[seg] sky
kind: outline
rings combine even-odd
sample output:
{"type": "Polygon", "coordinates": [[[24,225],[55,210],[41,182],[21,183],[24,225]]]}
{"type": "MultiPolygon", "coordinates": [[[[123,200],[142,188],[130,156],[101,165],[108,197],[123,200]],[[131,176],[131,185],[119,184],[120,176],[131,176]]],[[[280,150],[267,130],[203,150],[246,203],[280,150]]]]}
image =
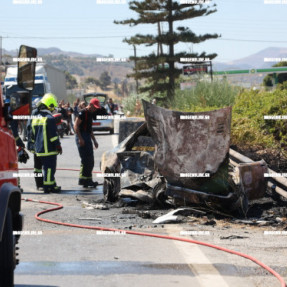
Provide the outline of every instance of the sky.
{"type": "MultiPolygon", "coordinates": [[[[133,48],[122,41],[125,37],[133,36],[137,33],[146,34],[156,34],[158,28],[154,25],[148,24],[131,27],[127,25],[117,25],[112,22],[116,20],[123,20],[138,16],[129,9],[128,0],[109,0],[113,1],[127,1],[122,4],[100,4],[95,0],[1,0],[0,19],[0,36],[2,36],[2,47],[7,50],[15,50],[22,44],[40,48],[56,47],[62,50],[90,54],[112,55],[117,58],[126,58],[133,55],[133,48]],[[43,1],[38,4],[15,4],[16,1],[43,1]]],[[[217,12],[205,17],[199,17],[175,24],[188,27],[197,34],[216,33],[221,35],[219,39],[209,40],[200,44],[181,44],[176,46],[176,51],[188,51],[212,53],[217,53],[216,62],[228,62],[248,56],[269,47],[287,47],[286,26],[287,28],[287,1],[283,0],[286,4],[265,4],[263,0],[212,0],[209,5],[217,4],[217,12]]],[[[157,50],[155,45],[152,49],[141,45],[137,50],[138,55],[144,55],[157,50]]],[[[167,32],[167,23],[162,23],[162,29],[167,32]]]]}

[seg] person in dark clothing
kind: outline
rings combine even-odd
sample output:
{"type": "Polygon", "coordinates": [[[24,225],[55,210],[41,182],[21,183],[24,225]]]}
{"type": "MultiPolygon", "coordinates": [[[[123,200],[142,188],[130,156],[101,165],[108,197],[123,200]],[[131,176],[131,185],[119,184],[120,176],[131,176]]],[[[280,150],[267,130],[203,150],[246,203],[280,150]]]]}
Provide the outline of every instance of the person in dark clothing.
{"type": "MultiPolygon", "coordinates": [[[[37,190],[42,190],[44,189],[43,184],[43,179],[42,166],[43,166],[42,162],[41,157],[38,157],[35,152],[35,147],[34,140],[32,140],[33,135],[31,134],[33,133],[32,128],[32,120],[30,119],[27,124],[27,134],[28,140],[27,147],[30,152],[33,153],[34,157],[34,177],[36,185],[37,190]]],[[[37,107],[32,111],[31,116],[35,116],[39,115],[40,109],[37,107]]],[[[41,102],[39,102],[39,107],[41,106],[41,102]]]]}
{"type": "Polygon", "coordinates": [[[51,113],[57,106],[57,102],[55,96],[50,93],[44,95],[37,109],[33,111],[32,115],[34,116],[28,125],[28,142],[29,146],[28,149],[34,151],[34,173],[41,173],[43,168],[43,181],[35,177],[37,188],[43,187],[45,193],[56,192],[60,192],[60,187],[56,185],[54,174],[55,174],[56,170],[57,155],[62,153],[62,148],[57,133],[57,129],[55,120],[51,113]]]}
{"type": "Polygon", "coordinates": [[[73,108],[71,107],[69,101],[66,106],[67,116],[67,122],[70,135],[74,135],[74,132],[73,134],[74,129],[72,123],[72,115],[74,112],[73,108]]]}
{"type": "Polygon", "coordinates": [[[58,112],[62,114],[62,118],[63,120],[67,120],[68,119],[68,115],[67,111],[64,107],[62,103],[62,102],[59,103],[58,112]]]}
{"type": "Polygon", "coordinates": [[[115,110],[115,104],[113,102],[112,98],[109,98],[108,102],[108,106],[111,112],[111,114],[114,114],[115,110]]]}
{"type": "Polygon", "coordinates": [[[79,110],[79,106],[78,108],[80,101],[79,97],[75,102],[74,100],[73,106],[74,114],[73,112],[74,120],[76,120],[74,119],[78,116],[79,110]]]}
{"type": "Polygon", "coordinates": [[[94,136],[92,128],[93,117],[93,113],[98,109],[100,109],[100,103],[98,99],[94,98],[93,97],[87,107],[79,111],[79,114],[75,121],[74,128],[76,135],[76,142],[79,152],[81,159],[81,166],[79,178],[79,185],[82,185],[84,187],[95,187],[99,184],[97,182],[93,182],[92,177],[92,172],[94,165],[94,161],[93,146],[92,141],[94,144],[95,148],[98,148],[98,144],[94,136]]]}
{"type": "Polygon", "coordinates": [[[73,130],[75,133],[74,129],[74,125],[76,118],[77,116],[78,118],[79,108],[80,99],[78,98],[75,102],[74,100],[73,107],[72,121],[73,129],[73,130]]]}

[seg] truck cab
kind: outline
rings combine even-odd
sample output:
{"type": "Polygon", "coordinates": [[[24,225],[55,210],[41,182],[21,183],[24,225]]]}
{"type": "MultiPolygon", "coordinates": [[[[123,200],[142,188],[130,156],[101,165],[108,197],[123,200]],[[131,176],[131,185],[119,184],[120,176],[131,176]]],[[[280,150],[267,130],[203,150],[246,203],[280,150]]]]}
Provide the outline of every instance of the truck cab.
{"type": "MultiPolygon", "coordinates": [[[[18,79],[17,83],[22,92],[20,93],[11,93],[9,103],[5,103],[2,92],[2,88],[0,86],[0,176],[0,286],[7,287],[14,286],[14,270],[18,262],[16,255],[16,246],[21,235],[19,235],[23,225],[23,219],[20,212],[21,206],[21,192],[18,183],[17,175],[18,171],[18,158],[16,148],[15,140],[11,131],[8,126],[9,122],[13,117],[13,115],[30,115],[31,107],[31,98],[30,93],[33,89],[34,85],[35,67],[35,63],[27,61],[18,63],[18,79]]],[[[36,56],[37,50],[33,48],[21,45],[19,52],[19,58],[23,58],[28,59],[36,56]]]]}
{"type": "MultiPolygon", "coordinates": [[[[47,72],[45,68],[45,65],[41,63],[37,63],[36,65],[35,72],[34,84],[34,88],[32,91],[32,104],[37,101],[43,97],[45,93],[51,93],[51,86],[48,80],[47,72]]],[[[12,65],[7,68],[6,75],[4,81],[4,89],[6,97],[6,102],[9,102],[10,98],[11,95],[18,92],[22,90],[18,85],[17,79],[18,75],[18,68],[16,65],[12,65]]]]}

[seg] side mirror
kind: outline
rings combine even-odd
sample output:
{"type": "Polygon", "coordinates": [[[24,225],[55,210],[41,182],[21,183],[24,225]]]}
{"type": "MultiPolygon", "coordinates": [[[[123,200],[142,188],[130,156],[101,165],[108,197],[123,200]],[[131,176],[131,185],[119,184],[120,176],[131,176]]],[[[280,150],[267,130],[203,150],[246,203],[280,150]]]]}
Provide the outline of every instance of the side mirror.
{"type": "Polygon", "coordinates": [[[35,72],[36,64],[37,50],[34,48],[23,45],[20,46],[20,47],[18,59],[18,76],[17,78],[18,86],[26,90],[32,91],[34,88],[34,84],[35,72]]]}
{"type": "Polygon", "coordinates": [[[10,112],[12,116],[19,115],[31,115],[31,101],[32,101],[30,93],[34,88],[35,71],[36,65],[37,49],[23,45],[21,44],[18,57],[18,74],[17,78],[18,86],[23,90],[13,94],[10,97],[10,112]]]}

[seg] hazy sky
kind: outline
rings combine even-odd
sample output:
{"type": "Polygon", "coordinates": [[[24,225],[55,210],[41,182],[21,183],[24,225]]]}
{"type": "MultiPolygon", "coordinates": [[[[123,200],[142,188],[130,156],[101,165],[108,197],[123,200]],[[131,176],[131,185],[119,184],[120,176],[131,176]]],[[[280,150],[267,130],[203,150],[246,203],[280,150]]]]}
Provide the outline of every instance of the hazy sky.
{"type": "MultiPolygon", "coordinates": [[[[122,20],[137,16],[128,7],[128,0],[126,0],[126,4],[97,4],[97,0],[42,0],[42,4],[13,4],[13,0],[5,0],[1,2],[0,27],[0,34],[3,38],[2,43],[3,48],[8,50],[17,49],[21,43],[39,48],[57,47],[63,50],[91,54],[96,53],[106,55],[112,54],[116,57],[127,57],[133,54],[133,48],[122,42],[123,37],[133,36],[137,32],[155,34],[157,30],[156,25],[140,25],[134,28],[126,25],[115,25],[112,20],[122,20]]],[[[210,2],[217,4],[217,12],[211,15],[181,22],[180,25],[189,27],[194,33],[217,33],[222,35],[221,39],[209,40],[202,44],[193,45],[189,44],[176,45],[176,51],[182,50],[200,52],[204,51],[218,54],[216,61],[227,62],[250,55],[268,47],[287,47],[286,31],[287,23],[287,4],[264,4],[264,0],[218,0],[210,2]]],[[[156,46],[149,51],[144,45],[138,48],[138,54],[146,54],[150,51],[156,51],[156,46]]],[[[162,24],[163,31],[167,31],[167,24],[162,24]]],[[[25,0],[29,1],[40,1],[38,0],[25,0]]]]}

